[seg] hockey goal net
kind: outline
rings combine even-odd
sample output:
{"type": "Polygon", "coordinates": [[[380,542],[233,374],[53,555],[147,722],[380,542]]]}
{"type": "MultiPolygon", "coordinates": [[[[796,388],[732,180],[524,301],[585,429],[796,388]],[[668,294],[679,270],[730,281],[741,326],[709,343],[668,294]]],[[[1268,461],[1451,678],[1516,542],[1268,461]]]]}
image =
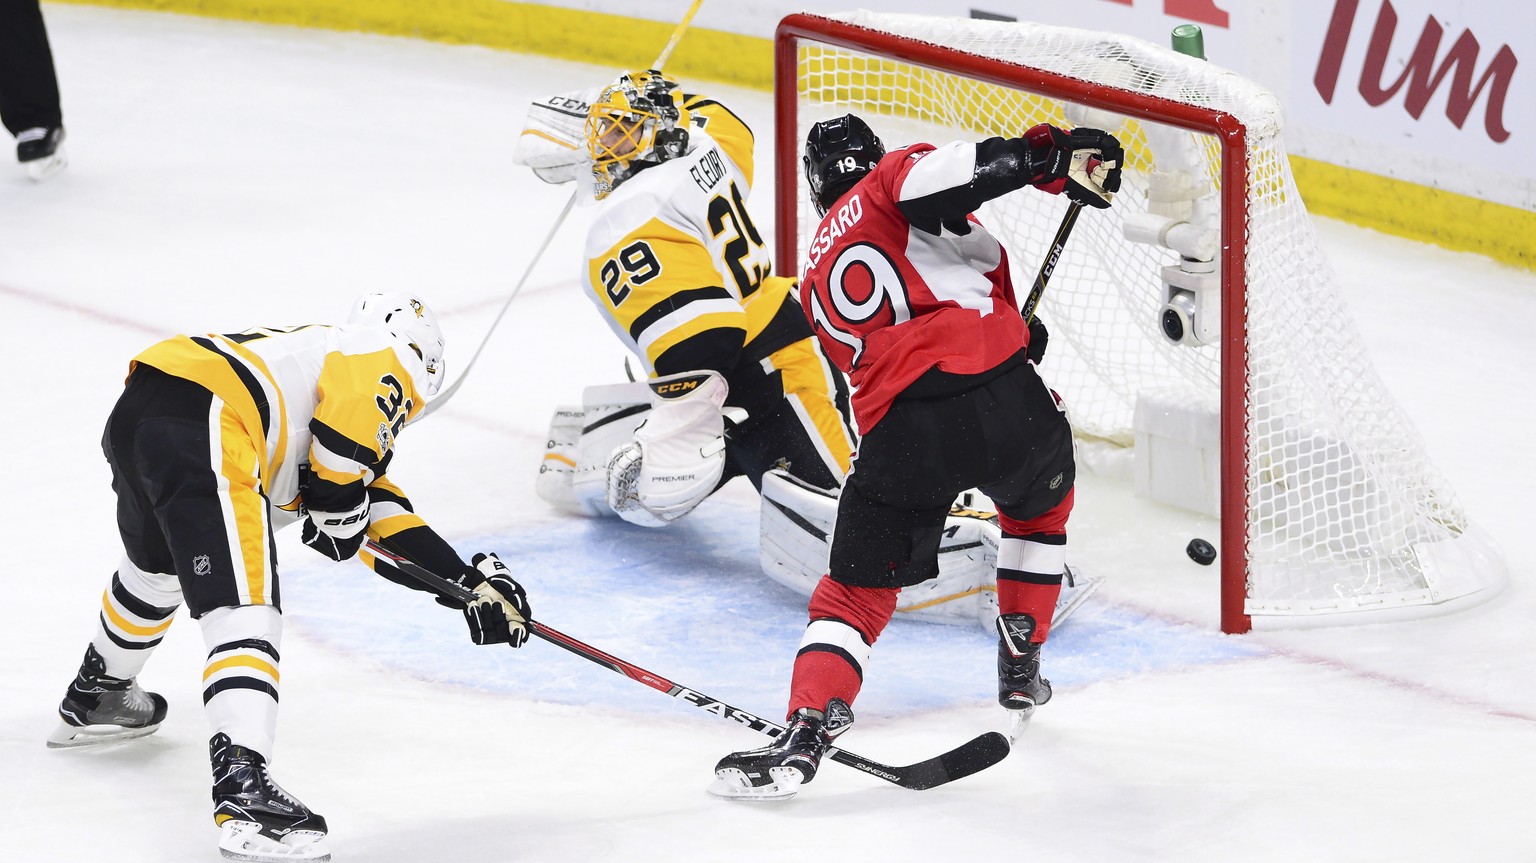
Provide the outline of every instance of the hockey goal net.
{"type": "MultiPolygon", "coordinates": [[[[1420,438],[1377,375],[1361,343],[1292,178],[1281,134],[1281,107],[1268,91],[1217,66],[1133,38],[1032,24],[861,12],[835,16],[791,15],[779,25],[776,49],[777,255],[785,270],[803,265],[803,236],[817,225],[798,161],[811,123],[850,112],[863,116],[890,146],[1018,134],[1037,123],[1108,128],[1125,144],[1128,164],[1112,209],[1081,214],[1040,308],[1052,336],[1043,374],[1065,397],[1078,437],[1101,447],[1147,446],[1160,434],[1211,450],[1209,514],[1220,516],[1222,630],[1385,620],[1464,607],[1495,594],[1505,578],[1497,550],[1470,526],[1454,493],[1426,457],[1420,438]]],[[[1023,297],[1065,211],[1065,199],[1024,190],[986,204],[979,216],[1010,252],[1014,283],[1023,297]]],[[[1152,454],[1136,452],[1140,477],[1179,461],[1145,467],[1152,454]]],[[[1182,463],[1195,474],[1202,469],[1198,456],[1182,463]]]]}

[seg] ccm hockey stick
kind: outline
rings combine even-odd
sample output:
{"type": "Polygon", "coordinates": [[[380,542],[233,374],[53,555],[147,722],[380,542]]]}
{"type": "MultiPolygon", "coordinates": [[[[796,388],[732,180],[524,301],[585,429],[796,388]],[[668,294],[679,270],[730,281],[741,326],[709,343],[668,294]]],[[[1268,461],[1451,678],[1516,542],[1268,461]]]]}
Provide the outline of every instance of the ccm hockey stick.
{"type": "MultiPolygon", "coordinates": [[[[834,746],[826,754],[835,761],[908,789],[925,790],[974,774],[1003,760],[1011,752],[1009,738],[997,732],[987,732],[946,753],[911,765],[897,766],[878,763],[834,746]]],[[[539,622],[530,620],[526,623],[533,635],[592,662],[721,718],[736,722],[772,737],[782,732],[784,727],[679,684],[595,648],[539,622]]],[[[438,592],[467,604],[478,598],[474,592],[368,540],[363,549],[391,563],[405,573],[438,592]]]]}
{"type": "Polygon", "coordinates": [[[1050,249],[1037,275],[1020,312],[1027,325],[1035,313],[1047,284],[1058,263],[1066,242],[1084,205],[1076,201],[1072,201],[1058,228],[1050,249]]]}
{"type": "MultiPolygon", "coordinates": [[[[550,227],[543,241],[527,264],[521,277],[507,298],[470,360],[456,377],[453,383],[427,403],[418,419],[428,416],[447,402],[463,383],[512,303],[569,214],[583,188],[581,183],[576,183],[568,200],[550,227]]],[[[677,46],[704,0],[694,0],[654,63],[648,68],[659,73],[677,46]]]]}

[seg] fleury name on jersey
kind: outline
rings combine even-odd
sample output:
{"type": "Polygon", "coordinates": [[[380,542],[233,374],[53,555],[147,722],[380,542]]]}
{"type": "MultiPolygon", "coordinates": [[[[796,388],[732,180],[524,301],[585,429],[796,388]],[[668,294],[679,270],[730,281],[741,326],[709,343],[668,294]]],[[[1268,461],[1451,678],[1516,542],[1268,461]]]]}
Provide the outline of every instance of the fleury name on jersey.
{"type": "MultiPolygon", "coordinates": [[[[620,342],[637,358],[653,385],[673,374],[685,380],[702,368],[718,373],[729,388],[723,410],[768,415],[780,399],[804,397],[794,408],[804,416],[830,481],[806,475],[804,457],[785,470],[769,462],[747,473],[762,495],[760,561],[767,577],[808,596],[824,572],[838,488],[848,468],[854,434],[832,399],[846,407],[846,381],[812,339],[793,279],[773,276],[771,256],[747,207],[753,179],[752,132],[742,120],[718,102],[697,94],[679,95],[675,121],[687,126],[687,147],[665,160],[630,165],[616,184],[606,170],[593,180],[592,161],[604,159],[605,145],[590,146],[590,138],[607,131],[593,122],[612,88],[592,88],[534,101],[515,158],[550,182],[571,180],[592,185],[598,209],[587,239],[581,280],[586,294],[620,342]]],[[[587,386],[579,403],[559,407],[552,419],[537,486],[540,496],[570,513],[611,517],[624,492],[611,499],[614,454],[636,438],[660,401],[644,382],[587,386]]],[[[900,604],[901,616],[942,622],[990,625],[996,614],[994,571],[998,528],[984,516],[953,518],[952,540],[939,560],[944,577],[907,591],[900,604]]],[[[813,261],[864,216],[861,200],[854,196],[822,226],[810,249],[813,261]]],[[[1064,597],[1062,620],[1093,587],[1088,582],[1064,597]]],[[[638,507],[617,513],[636,521],[646,514],[638,507]]],[[[644,97],[646,77],[640,77],[630,95],[644,97]]],[[[714,440],[713,425],[700,441],[714,440]]],[[[698,471],[682,469],[696,483],[698,471]]],[[[643,146],[643,131],[632,134],[643,146]]]]}

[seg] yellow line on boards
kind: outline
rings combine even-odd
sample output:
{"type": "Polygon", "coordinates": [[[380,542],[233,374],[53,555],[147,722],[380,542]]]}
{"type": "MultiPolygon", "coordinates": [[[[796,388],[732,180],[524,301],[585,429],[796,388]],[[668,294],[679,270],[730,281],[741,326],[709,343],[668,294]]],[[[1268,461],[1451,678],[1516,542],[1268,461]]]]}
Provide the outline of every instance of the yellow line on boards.
{"type": "MultiPolygon", "coordinates": [[[[615,69],[639,70],[656,59],[650,53],[678,29],[674,24],[564,8],[499,0],[56,0],[66,3],[179,13],[292,26],[408,37],[457,44],[469,44],[590,63],[597,60],[615,69]]],[[[1479,253],[1517,267],[1536,270],[1536,212],[1295,156],[1289,158],[1295,179],[1310,212],[1449,249],[1479,253]]],[[[667,63],[669,74],[677,78],[720,82],[767,90],[772,89],[772,40],[691,27],[667,63]]]]}

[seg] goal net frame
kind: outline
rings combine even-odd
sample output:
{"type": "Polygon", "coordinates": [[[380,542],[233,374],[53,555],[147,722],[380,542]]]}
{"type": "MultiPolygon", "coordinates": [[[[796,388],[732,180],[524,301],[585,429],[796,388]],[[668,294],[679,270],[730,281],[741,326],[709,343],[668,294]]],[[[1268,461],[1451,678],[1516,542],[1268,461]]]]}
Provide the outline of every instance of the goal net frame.
{"type": "MultiPolygon", "coordinates": [[[[801,116],[802,53],[806,46],[825,46],[1025,92],[1133,118],[1155,118],[1156,123],[1210,136],[1219,146],[1220,322],[1220,396],[1220,625],[1225,633],[1247,632],[1255,625],[1248,601],[1253,480],[1248,431],[1250,400],[1248,269],[1250,158],[1250,123],[1227,111],[1060,74],[1010,59],[991,57],[875,27],[870,21],[920,18],[856,13],[847,16],[789,15],[780,22],[775,41],[775,89],[776,259],[784,271],[799,270],[801,240],[806,231],[800,160],[803,144],[803,125],[811,120],[801,116]]],[[[1492,590],[1474,589],[1475,599],[1435,596],[1396,605],[1397,617],[1419,616],[1479,602],[1497,591],[1501,578],[1489,578],[1498,585],[1492,590]],[[1441,605],[1433,611],[1404,609],[1402,605],[1441,605]]],[[[1284,625],[1313,625],[1317,623],[1374,622],[1384,616],[1345,613],[1323,621],[1287,621],[1284,625]]],[[[1009,248],[1022,260],[1037,260],[1045,249],[1009,248]]],[[[1263,133],[1279,136],[1279,109],[1275,102],[1272,127],[1263,133]]],[[[1348,610],[1370,613],[1369,603],[1348,610]]],[[[841,107],[824,113],[831,117],[848,109],[841,107]]],[[[1074,394],[1067,389],[1064,394],[1070,407],[1074,394]]],[[[1108,39],[1125,39],[1111,34],[1093,34],[1108,39]]]]}

